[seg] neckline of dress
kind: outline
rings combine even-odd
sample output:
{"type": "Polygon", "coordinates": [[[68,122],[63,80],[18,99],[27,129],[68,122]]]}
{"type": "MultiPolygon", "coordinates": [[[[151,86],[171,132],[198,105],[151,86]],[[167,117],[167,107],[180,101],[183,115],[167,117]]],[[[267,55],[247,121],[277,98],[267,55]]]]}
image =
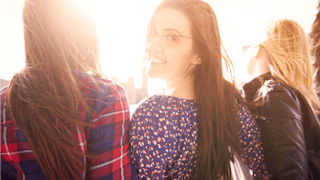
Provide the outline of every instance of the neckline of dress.
{"type": "Polygon", "coordinates": [[[194,99],[186,99],[182,98],[169,95],[158,94],[154,96],[159,96],[171,98],[183,101],[191,102],[195,102],[198,100],[194,99]]]}

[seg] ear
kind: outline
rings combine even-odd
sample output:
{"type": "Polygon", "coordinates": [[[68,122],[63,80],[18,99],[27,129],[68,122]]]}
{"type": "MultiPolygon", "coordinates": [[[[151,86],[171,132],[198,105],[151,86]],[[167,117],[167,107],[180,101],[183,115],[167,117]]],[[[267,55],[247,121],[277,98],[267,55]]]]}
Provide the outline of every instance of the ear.
{"type": "Polygon", "coordinates": [[[201,58],[198,56],[196,56],[192,62],[192,64],[201,64],[201,58]]]}

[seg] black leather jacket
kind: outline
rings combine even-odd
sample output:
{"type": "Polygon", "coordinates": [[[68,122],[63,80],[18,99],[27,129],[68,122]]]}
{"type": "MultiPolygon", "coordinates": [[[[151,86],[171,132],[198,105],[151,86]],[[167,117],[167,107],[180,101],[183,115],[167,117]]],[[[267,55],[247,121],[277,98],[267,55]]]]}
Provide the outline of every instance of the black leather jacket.
{"type": "Polygon", "coordinates": [[[273,78],[269,72],[257,78],[246,84],[242,88],[245,100],[250,103],[252,103],[260,92],[262,97],[255,106],[251,108],[252,115],[256,115],[256,119],[261,129],[261,134],[265,157],[268,170],[272,177],[271,179],[308,179],[308,162],[307,153],[314,154],[319,151],[320,137],[320,128],[319,121],[302,94],[296,89],[283,83],[280,81],[273,78]]]}

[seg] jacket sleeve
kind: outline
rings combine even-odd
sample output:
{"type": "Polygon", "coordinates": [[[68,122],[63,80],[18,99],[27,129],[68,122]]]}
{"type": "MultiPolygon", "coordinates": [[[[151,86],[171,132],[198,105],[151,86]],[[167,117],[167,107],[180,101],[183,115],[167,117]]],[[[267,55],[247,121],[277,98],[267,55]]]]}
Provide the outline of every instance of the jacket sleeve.
{"type": "Polygon", "coordinates": [[[272,175],[274,179],[307,179],[308,169],[306,147],[302,122],[300,106],[295,101],[295,96],[289,93],[284,89],[279,90],[273,90],[268,92],[263,99],[263,105],[255,109],[254,114],[262,115],[256,119],[261,129],[262,139],[263,146],[268,170],[272,175]]]}

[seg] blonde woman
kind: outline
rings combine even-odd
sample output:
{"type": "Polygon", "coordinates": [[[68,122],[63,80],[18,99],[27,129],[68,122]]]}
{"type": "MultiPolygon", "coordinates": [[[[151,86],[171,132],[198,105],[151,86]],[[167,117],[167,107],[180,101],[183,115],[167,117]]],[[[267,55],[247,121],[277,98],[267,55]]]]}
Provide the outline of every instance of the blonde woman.
{"type": "MultiPolygon", "coordinates": [[[[319,101],[313,87],[311,63],[308,44],[306,36],[301,26],[293,20],[281,19],[273,22],[269,24],[267,32],[267,39],[250,49],[257,53],[251,54],[248,66],[248,73],[257,77],[243,86],[244,97],[246,101],[252,104],[251,112],[256,115],[257,121],[261,128],[263,146],[265,151],[268,172],[275,178],[282,179],[308,179],[308,161],[307,154],[315,154],[319,148],[320,132],[319,122],[314,112],[319,109],[319,101]]],[[[313,177],[312,173],[309,173],[309,178],[313,177]]]]}

